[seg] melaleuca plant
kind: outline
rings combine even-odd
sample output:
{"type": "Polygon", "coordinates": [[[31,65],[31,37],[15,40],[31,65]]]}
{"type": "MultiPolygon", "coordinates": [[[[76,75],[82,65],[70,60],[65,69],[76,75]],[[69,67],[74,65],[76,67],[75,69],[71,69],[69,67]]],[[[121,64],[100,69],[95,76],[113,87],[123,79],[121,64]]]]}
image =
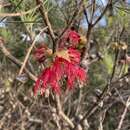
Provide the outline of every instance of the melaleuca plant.
{"type": "Polygon", "coordinates": [[[80,82],[84,82],[87,78],[87,75],[85,71],[80,65],[81,51],[78,49],[82,39],[80,35],[75,31],[71,29],[70,29],[66,31],[59,41],[59,46],[56,52],[52,54],[52,50],[46,46],[44,45],[41,46],[36,49],[34,55],[37,61],[38,61],[41,63],[47,61],[50,61],[48,62],[47,62],[47,66],[38,77],[34,87],[34,92],[35,96],[37,92],[39,89],[41,93],[43,95],[47,88],[52,88],[53,91],[59,94],[60,94],[61,90],[61,86],[62,84],[61,80],[65,79],[67,88],[71,89],[73,88],[76,81],[79,80],[80,82]]]}

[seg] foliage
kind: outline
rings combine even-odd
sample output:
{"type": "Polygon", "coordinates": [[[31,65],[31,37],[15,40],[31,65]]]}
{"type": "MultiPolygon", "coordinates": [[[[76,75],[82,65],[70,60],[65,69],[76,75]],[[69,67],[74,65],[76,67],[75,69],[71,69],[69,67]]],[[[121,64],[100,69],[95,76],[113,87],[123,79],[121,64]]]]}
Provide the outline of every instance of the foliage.
{"type": "Polygon", "coordinates": [[[21,130],[27,129],[30,130],[37,129],[54,130],[71,130],[69,129],[82,130],[128,130],[130,126],[129,127],[130,116],[128,112],[130,110],[126,106],[129,101],[130,89],[129,69],[130,61],[130,30],[130,25],[129,16],[130,8],[129,1],[118,0],[120,1],[112,0],[105,1],[103,0],[78,0],[10,0],[2,1],[2,7],[0,1],[0,16],[5,13],[5,18],[1,17],[0,23],[5,24],[5,26],[0,26],[0,70],[1,74],[0,79],[0,129],[4,130],[8,129],[21,130]],[[44,96],[38,95],[34,95],[33,91],[38,92],[40,89],[44,96]],[[127,109],[124,120],[122,115],[125,109],[127,109]],[[123,121],[120,127],[121,117],[123,121]],[[10,16],[18,14],[20,16],[10,16]],[[8,13],[11,15],[7,17],[8,13]],[[60,94],[56,94],[55,91],[60,94]]]}

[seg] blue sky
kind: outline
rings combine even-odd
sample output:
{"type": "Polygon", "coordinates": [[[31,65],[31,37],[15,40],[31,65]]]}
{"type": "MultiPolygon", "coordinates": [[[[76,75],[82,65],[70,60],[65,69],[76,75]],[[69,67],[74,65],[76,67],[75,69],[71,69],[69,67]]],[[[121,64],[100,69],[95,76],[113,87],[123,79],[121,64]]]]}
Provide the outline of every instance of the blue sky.
{"type": "MultiPolygon", "coordinates": [[[[99,21],[99,23],[98,23],[100,26],[106,26],[106,21],[104,17],[99,21]]],[[[98,2],[98,4],[103,5],[105,6],[107,4],[107,0],[103,0],[101,1],[101,0],[96,1],[98,2]]],[[[85,27],[85,28],[87,28],[87,23],[85,18],[83,19],[82,24],[81,26],[85,27]]],[[[98,10],[96,11],[95,16],[99,16],[101,12],[100,12],[100,10],[98,10]]],[[[89,15],[89,14],[88,14],[89,15]]],[[[89,17],[89,16],[88,16],[89,17]]]]}
{"type": "MultiPolygon", "coordinates": [[[[102,26],[106,26],[106,20],[104,16],[99,22],[98,25],[102,26]]],[[[103,3],[104,7],[107,3],[107,0],[97,0],[98,3],[102,5],[103,3]]],[[[87,25],[86,20],[85,18],[82,22],[82,26],[86,28],[87,28],[87,25]]],[[[99,16],[101,12],[99,11],[101,10],[97,10],[96,14],[95,12],[96,16],[99,16]]],[[[130,6],[130,0],[126,0],[126,1],[130,6]]]]}

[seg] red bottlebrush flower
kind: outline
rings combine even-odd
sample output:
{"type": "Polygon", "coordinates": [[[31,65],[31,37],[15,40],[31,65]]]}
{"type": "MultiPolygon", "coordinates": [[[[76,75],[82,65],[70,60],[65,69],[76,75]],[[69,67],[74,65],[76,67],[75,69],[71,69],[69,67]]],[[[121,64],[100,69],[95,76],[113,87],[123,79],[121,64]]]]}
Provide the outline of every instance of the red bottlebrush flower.
{"type": "Polygon", "coordinates": [[[76,70],[74,65],[68,62],[67,63],[65,69],[65,73],[67,77],[67,87],[71,89],[72,87],[73,89],[75,78],[76,80],[76,76],[75,73],[76,75],[76,70]]]}
{"type": "Polygon", "coordinates": [[[77,64],[75,63],[79,64],[80,60],[80,52],[78,50],[71,48],[68,49],[69,56],[71,63],[77,64]]]}
{"type": "Polygon", "coordinates": [[[68,36],[71,44],[73,45],[71,46],[75,46],[79,43],[80,39],[80,35],[75,31],[69,30],[68,32],[68,36]]]}
{"type": "Polygon", "coordinates": [[[80,81],[85,81],[86,77],[86,73],[84,69],[80,67],[78,67],[77,70],[77,77],[78,77],[80,81]]]}
{"type": "Polygon", "coordinates": [[[63,36],[60,41],[60,48],[68,47],[73,46],[71,47],[76,47],[77,45],[80,41],[80,36],[76,31],[69,29],[71,30],[67,30],[63,36]]]}
{"type": "Polygon", "coordinates": [[[34,55],[37,61],[42,62],[45,60],[45,48],[41,47],[39,48],[37,48],[34,53],[34,55]]]}
{"type": "Polygon", "coordinates": [[[65,73],[67,77],[67,84],[68,88],[73,88],[75,80],[78,79],[79,79],[79,80],[84,82],[86,78],[86,74],[84,68],[83,70],[80,66],[76,65],[72,64],[74,63],[66,62],[65,69],[65,73]]]}
{"type": "Polygon", "coordinates": [[[37,61],[41,62],[40,63],[44,61],[46,57],[52,54],[52,50],[50,49],[46,46],[41,46],[35,50],[34,55],[37,61]]]}
{"type": "MultiPolygon", "coordinates": [[[[40,88],[41,95],[42,94],[44,94],[45,90],[49,87],[51,87],[53,91],[59,94],[60,92],[60,84],[61,79],[62,79],[66,77],[67,87],[70,89],[72,89],[76,80],[85,81],[86,77],[86,74],[84,69],[79,66],[80,60],[80,52],[72,47],[71,48],[65,49],[60,49],[54,54],[55,58],[53,62],[50,67],[46,68],[39,77],[37,81],[36,82],[34,89],[34,93],[35,95],[40,88]]],[[[36,49],[35,54],[36,59],[40,62],[43,62],[47,57],[48,56],[52,54],[52,52],[46,47],[43,46],[36,49]]],[[[78,34],[74,31],[70,31],[68,32],[70,40],[71,42],[72,40],[74,42],[73,46],[77,41],[78,43],[78,34]]]]}
{"type": "Polygon", "coordinates": [[[62,63],[61,58],[56,58],[53,64],[53,65],[48,68],[47,68],[42,72],[41,76],[39,76],[38,80],[37,80],[35,85],[34,88],[34,93],[35,95],[39,88],[40,90],[41,88],[41,92],[44,93],[45,89],[49,86],[53,88],[52,89],[57,93],[60,93],[60,89],[59,82],[62,77],[63,73],[64,72],[63,67],[61,63],[62,63]]]}
{"type": "Polygon", "coordinates": [[[74,64],[79,64],[80,60],[80,52],[78,50],[72,48],[66,49],[68,50],[61,49],[54,54],[58,57],[60,57],[74,64]]]}
{"type": "Polygon", "coordinates": [[[86,77],[86,75],[85,70],[79,67],[79,66],[72,63],[65,59],[60,57],[56,57],[54,63],[48,68],[43,71],[41,75],[38,79],[35,85],[34,90],[34,94],[36,94],[37,90],[40,89],[41,89],[41,93],[44,93],[45,89],[49,86],[57,93],[59,94],[60,92],[60,80],[65,77],[67,77],[67,87],[71,89],[72,88],[73,88],[75,82],[78,78],[81,81],[85,81],[86,77]]]}
{"type": "Polygon", "coordinates": [[[46,68],[38,78],[35,84],[34,89],[34,93],[36,96],[37,90],[41,89],[41,91],[43,94],[48,84],[48,82],[50,78],[51,73],[50,68],[46,68]]]}

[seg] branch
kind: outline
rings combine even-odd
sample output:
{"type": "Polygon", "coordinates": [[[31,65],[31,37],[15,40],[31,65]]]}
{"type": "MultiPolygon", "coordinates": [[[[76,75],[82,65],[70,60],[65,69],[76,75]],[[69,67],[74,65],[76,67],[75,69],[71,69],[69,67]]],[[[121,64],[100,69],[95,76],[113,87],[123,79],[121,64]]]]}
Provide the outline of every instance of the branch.
{"type": "MultiPolygon", "coordinates": [[[[20,6],[23,1],[24,0],[19,1],[18,3],[12,11],[14,11],[20,6]]],[[[4,21],[7,17],[3,17],[0,21],[0,23],[4,21]]]]}
{"type": "Polygon", "coordinates": [[[63,120],[67,122],[72,129],[74,128],[74,124],[73,123],[69,118],[70,117],[66,116],[62,109],[59,95],[56,95],[55,99],[56,97],[56,101],[57,109],[59,116],[60,116],[64,119],[63,120]]]}
{"type": "Polygon", "coordinates": [[[25,15],[33,11],[34,10],[35,10],[40,7],[39,5],[37,6],[36,7],[25,12],[11,13],[0,13],[0,17],[13,17],[25,15]]]}
{"type": "Polygon", "coordinates": [[[122,125],[123,123],[123,119],[124,121],[129,105],[130,107],[130,96],[129,96],[126,102],[126,106],[121,116],[121,117],[120,121],[116,130],[121,130],[122,125]]]}
{"type": "MultiPolygon", "coordinates": [[[[109,0],[107,5],[106,6],[104,10],[94,23],[92,25],[92,20],[89,22],[88,19],[87,13],[85,9],[83,10],[88,24],[88,30],[86,35],[87,41],[86,46],[83,52],[81,59],[81,63],[84,68],[85,68],[89,67],[86,65],[89,63],[86,63],[86,60],[89,56],[90,42],[91,33],[94,26],[99,22],[106,12],[109,6],[112,1],[113,0],[109,0]]],[[[90,19],[93,19],[92,18],[94,14],[94,12],[95,10],[93,6],[93,10],[92,15],[90,19]]]]}
{"type": "Polygon", "coordinates": [[[42,17],[44,21],[46,26],[48,26],[48,30],[50,35],[53,42],[53,52],[55,52],[56,48],[56,41],[55,43],[56,38],[54,33],[50,22],[48,16],[47,12],[43,4],[43,7],[42,4],[41,0],[36,0],[37,5],[40,5],[39,9],[39,13],[40,12],[42,17]]]}
{"type": "Polygon", "coordinates": [[[11,6],[11,3],[0,3],[0,7],[6,7],[11,6]]]}
{"type": "Polygon", "coordinates": [[[95,26],[102,18],[106,12],[109,6],[112,2],[112,0],[109,0],[104,10],[94,23],[91,25],[95,26]]]}
{"type": "Polygon", "coordinates": [[[90,22],[89,21],[87,12],[85,8],[85,5],[83,5],[83,10],[86,20],[89,26],[90,22]]]}
{"type": "Polygon", "coordinates": [[[60,39],[64,34],[68,28],[70,28],[73,24],[73,23],[78,15],[81,13],[82,9],[83,8],[81,8],[83,3],[82,0],[79,4],[79,7],[76,8],[70,20],[67,25],[63,30],[61,34],[59,35],[57,43],[58,43],[60,39]]]}
{"type": "MultiPolygon", "coordinates": [[[[14,63],[20,67],[22,66],[22,63],[16,58],[12,55],[10,53],[6,48],[4,45],[4,42],[2,38],[0,36],[0,49],[5,56],[14,63]]],[[[30,78],[31,79],[35,81],[37,80],[37,77],[30,72],[25,66],[24,68],[25,72],[27,73],[30,78]]]]}
{"type": "Polygon", "coordinates": [[[93,0],[92,9],[91,17],[90,21],[91,25],[93,23],[93,19],[96,7],[96,2],[97,1],[93,0]]]}
{"type": "Polygon", "coordinates": [[[104,89],[100,96],[98,101],[85,113],[83,117],[76,125],[73,130],[75,130],[76,129],[78,125],[82,124],[82,123],[86,118],[90,118],[98,108],[99,107],[101,102],[103,102],[108,91],[111,86],[111,90],[112,90],[116,87],[114,85],[119,82],[119,81],[123,79],[130,74],[130,73],[128,73],[124,75],[115,81],[112,82],[107,84],[104,89]]]}
{"type": "Polygon", "coordinates": [[[41,31],[35,38],[32,44],[28,50],[27,55],[26,55],[23,63],[20,69],[19,74],[20,75],[21,75],[25,67],[31,52],[34,46],[37,39],[36,38],[41,35],[41,32],[42,33],[48,28],[46,27],[41,30],[41,31]]]}

